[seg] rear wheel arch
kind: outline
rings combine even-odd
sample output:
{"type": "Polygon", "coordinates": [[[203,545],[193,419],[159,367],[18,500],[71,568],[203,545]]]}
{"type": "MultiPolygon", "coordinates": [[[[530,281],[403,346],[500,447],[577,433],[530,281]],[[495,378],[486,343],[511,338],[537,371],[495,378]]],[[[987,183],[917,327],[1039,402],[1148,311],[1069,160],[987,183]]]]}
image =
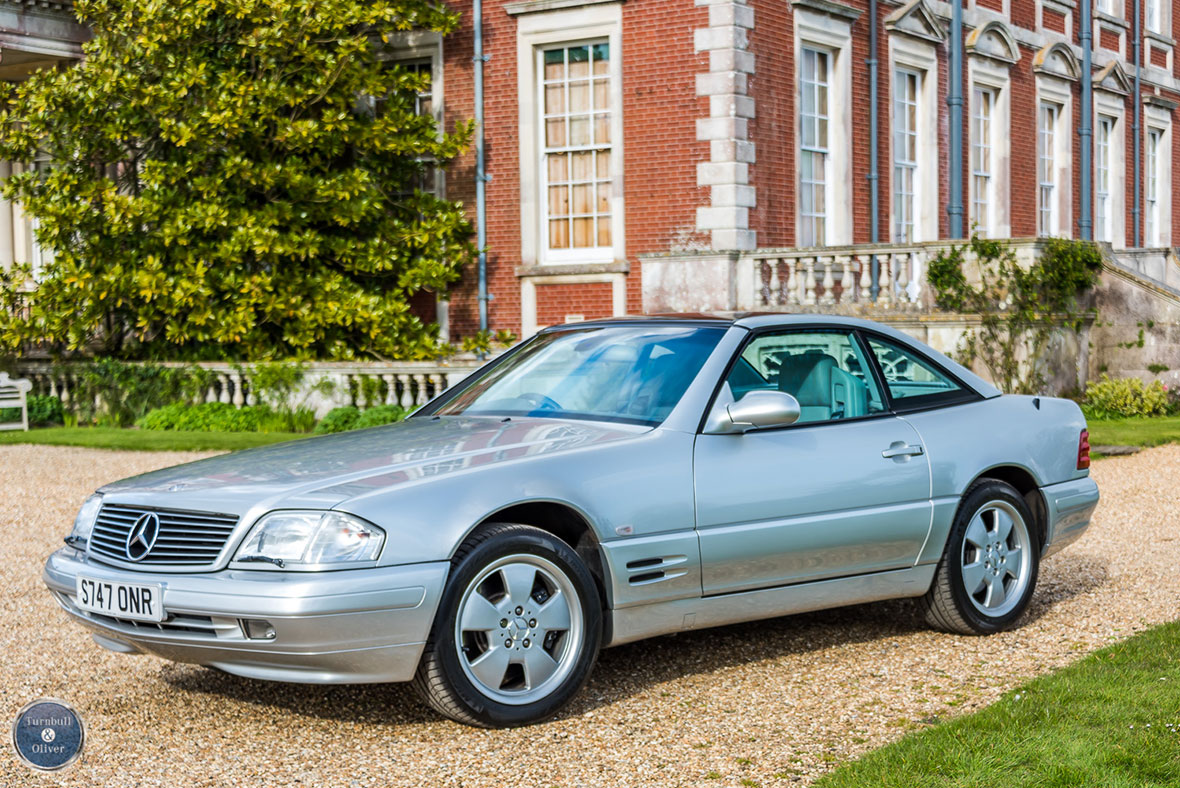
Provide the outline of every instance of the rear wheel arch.
{"type": "Polygon", "coordinates": [[[1014,464],[995,466],[984,471],[977,476],[966,486],[961,497],[965,499],[976,486],[988,480],[995,480],[1007,483],[1019,492],[1033,515],[1033,528],[1040,550],[1044,550],[1048,532],[1048,514],[1047,505],[1036,476],[1027,468],[1014,464]]]}

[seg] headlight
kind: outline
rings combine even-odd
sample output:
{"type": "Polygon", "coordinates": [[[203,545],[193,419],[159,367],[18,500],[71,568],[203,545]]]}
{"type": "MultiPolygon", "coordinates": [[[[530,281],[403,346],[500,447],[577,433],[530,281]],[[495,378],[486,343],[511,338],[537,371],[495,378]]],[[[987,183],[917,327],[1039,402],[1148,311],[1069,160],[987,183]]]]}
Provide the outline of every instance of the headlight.
{"type": "Polygon", "coordinates": [[[73,527],[70,533],[65,539],[66,543],[74,547],[81,549],[85,548],[88,541],[102,505],[102,496],[97,494],[91,496],[84,502],[76,516],[73,527]]]}
{"type": "Polygon", "coordinates": [[[379,556],[385,537],[383,530],[356,517],[333,511],[280,511],[265,515],[254,526],[235,556],[235,563],[266,562],[282,567],[296,568],[373,561],[379,556]]]}

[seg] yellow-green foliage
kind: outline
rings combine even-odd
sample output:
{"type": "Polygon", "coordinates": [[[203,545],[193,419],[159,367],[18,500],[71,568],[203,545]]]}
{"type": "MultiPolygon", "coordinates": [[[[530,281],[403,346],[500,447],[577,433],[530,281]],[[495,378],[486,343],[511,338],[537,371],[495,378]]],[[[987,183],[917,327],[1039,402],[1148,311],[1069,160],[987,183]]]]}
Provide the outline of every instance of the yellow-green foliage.
{"type": "Polygon", "coordinates": [[[1170,398],[1166,385],[1157,380],[1145,385],[1139,378],[1112,379],[1104,373],[1098,382],[1092,382],[1087,385],[1083,407],[1089,418],[1109,418],[1139,416],[1165,416],[1170,410],[1170,398]]]}
{"type": "Polygon", "coordinates": [[[76,16],[94,33],[76,66],[40,70],[22,83],[0,83],[0,160],[51,162],[8,179],[3,190],[37,220],[39,240],[55,253],[30,294],[28,266],[0,273],[0,351],[36,344],[58,351],[94,349],[120,357],[195,357],[202,353],[238,359],[387,357],[420,358],[436,354],[436,331],[411,314],[408,300],[421,290],[444,291],[474,254],[462,205],[415,189],[425,167],[446,163],[464,151],[471,137],[471,123],[440,130],[433,117],[416,113],[415,101],[430,79],[390,60],[383,48],[399,34],[412,30],[450,33],[460,22],[459,10],[428,0],[174,0],[136,4],[117,0],[77,0],[76,16]]]}

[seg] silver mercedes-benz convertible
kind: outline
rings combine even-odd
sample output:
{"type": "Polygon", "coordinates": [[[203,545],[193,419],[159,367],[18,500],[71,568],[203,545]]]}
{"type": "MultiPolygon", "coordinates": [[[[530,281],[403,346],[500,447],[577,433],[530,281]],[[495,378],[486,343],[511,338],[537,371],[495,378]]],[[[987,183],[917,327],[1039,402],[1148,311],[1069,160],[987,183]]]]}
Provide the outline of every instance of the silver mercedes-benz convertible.
{"type": "Polygon", "coordinates": [[[1084,417],[1073,401],[1005,395],[965,368],[897,331],[863,320],[805,315],[764,315],[727,319],[699,316],[626,318],[553,327],[492,361],[399,424],[215,457],[106,485],[83,504],[65,545],[48,559],[43,578],[61,606],[109,650],[148,653],[258,679],[322,683],[412,681],[430,706],[457,721],[486,727],[535,723],[556,713],[584,685],[600,648],[662,634],[896,597],[916,597],[931,625],[950,632],[987,634],[1015,624],[1029,603],[1042,559],[1082,535],[1098,502],[1084,417]]]}

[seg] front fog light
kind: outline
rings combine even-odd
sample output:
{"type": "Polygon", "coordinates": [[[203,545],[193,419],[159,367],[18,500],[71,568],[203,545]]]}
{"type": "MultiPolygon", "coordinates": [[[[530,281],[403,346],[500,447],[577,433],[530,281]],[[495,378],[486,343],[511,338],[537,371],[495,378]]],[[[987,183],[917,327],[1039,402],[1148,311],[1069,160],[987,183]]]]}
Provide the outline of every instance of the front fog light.
{"type": "Polygon", "coordinates": [[[239,622],[244,634],[248,639],[261,640],[273,640],[276,636],[276,632],[272,624],[268,621],[255,619],[240,619],[239,622]]]}
{"type": "Polygon", "coordinates": [[[383,530],[358,518],[343,513],[331,511],[279,511],[264,516],[253,528],[236,555],[235,561],[243,563],[268,563],[285,568],[319,567],[377,560],[386,535],[383,530]]]}

